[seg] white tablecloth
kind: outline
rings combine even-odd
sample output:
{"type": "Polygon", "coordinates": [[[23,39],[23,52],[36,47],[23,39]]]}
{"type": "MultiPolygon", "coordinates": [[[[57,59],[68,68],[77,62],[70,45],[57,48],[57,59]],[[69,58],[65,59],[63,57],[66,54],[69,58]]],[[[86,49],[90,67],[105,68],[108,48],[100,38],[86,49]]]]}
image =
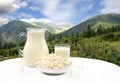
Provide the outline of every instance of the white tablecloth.
{"type": "Polygon", "coordinates": [[[36,68],[28,67],[29,66],[24,66],[23,62],[23,58],[19,58],[11,59],[0,62],[0,82],[120,82],[120,67],[114,64],[99,60],[94,59],[80,58],[73,58],[72,56],[71,60],[73,64],[73,65],[70,70],[69,69],[66,73],[59,75],[48,75],[41,72],[36,68]]]}

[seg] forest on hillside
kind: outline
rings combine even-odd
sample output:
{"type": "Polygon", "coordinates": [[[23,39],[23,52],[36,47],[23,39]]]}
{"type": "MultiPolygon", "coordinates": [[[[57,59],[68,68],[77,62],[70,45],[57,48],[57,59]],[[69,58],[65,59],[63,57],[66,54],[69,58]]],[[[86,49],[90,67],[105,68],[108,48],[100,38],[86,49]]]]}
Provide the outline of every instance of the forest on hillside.
{"type": "MultiPolygon", "coordinates": [[[[57,44],[69,44],[71,47],[71,57],[76,57],[91,58],[98,59],[110,62],[120,66],[120,27],[119,25],[115,26],[111,26],[111,27],[105,29],[100,26],[99,27],[97,30],[94,30],[90,28],[90,25],[88,25],[86,30],[82,31],[84,32],[80,34],[74,34],[62,36],[60,33],[56,39],[52,34],[46,39],[49,49],[50,53],[54,52],[54,46],[57,44]]],[[[5,42],[4,44],[0,43],[0,61],[7,59],[19,57],[22,57],[18,54],[16,45],[12,43],[5,42]]],[[[20,44],[23,49],[25,43],[26,42],[20,44]]]]}

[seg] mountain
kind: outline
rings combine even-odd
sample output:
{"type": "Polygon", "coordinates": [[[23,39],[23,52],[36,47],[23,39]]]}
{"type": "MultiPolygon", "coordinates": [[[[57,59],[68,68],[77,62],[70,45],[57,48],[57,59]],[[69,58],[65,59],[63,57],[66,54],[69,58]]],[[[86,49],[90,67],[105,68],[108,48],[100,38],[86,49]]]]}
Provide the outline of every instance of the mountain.
{"type": "MultiPolygon", "coordinates": [[[[42,28],[37,26],[21,21],[17,20],[14,21],[10,21],[10,22],[6,24],[1,26],[0,29],[0,42],[9,42],[16,43],[16,39],[19,33],[23,32],[27,32],[26,28],[42,28]]],[[[48,38],[48,35],[51,33],[47,31],[46,33],[48,38]]]]}
{"type": "Polygon", "coordinates": [[[95,16],[77,25],[73,27],[62,33],[60,34],[65,35],[67,35],[65,34],[69,35],[73,33],[80,33],[84,31],[87,27],[89,25],[90,25],[92,29],[97,29],[100,25],[104,28],[107,28],[112,25],[120,25],[120,14],[111,13],[109,14],[104,14],[95,16]]]}

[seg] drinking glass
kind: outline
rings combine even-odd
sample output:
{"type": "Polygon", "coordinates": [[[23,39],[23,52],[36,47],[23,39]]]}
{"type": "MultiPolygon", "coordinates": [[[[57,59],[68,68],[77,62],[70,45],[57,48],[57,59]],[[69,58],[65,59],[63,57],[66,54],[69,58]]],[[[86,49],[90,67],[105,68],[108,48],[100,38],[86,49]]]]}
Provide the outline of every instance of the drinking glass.
{"type": "Polygon", "coordinates": [[[69,60],[70,54],[70,45],[66,44],[58,44],[56,45],[55,46],[55,54],[58,56],[60,56],[69,60]]]}

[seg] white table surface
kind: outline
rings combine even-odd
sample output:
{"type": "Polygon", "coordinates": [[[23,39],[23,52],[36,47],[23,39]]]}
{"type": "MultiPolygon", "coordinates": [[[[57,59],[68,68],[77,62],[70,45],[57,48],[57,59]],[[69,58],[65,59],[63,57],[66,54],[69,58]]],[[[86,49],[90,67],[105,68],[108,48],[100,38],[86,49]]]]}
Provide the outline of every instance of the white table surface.
{"type": "Polygon", "coordinates": [[[33,68],[26,66],[23,65],[23,58],[19,58],[11,59],[0,62],[0,82],[120,82],[120,67],[114,64],[99,60],[93,59],[82,58],[72,57],[71,60],[73,64],[73,65],[70,70],[68,70],[65,74],[59,75],[48,75],[41,72],[36,68],[33,68]]]}

